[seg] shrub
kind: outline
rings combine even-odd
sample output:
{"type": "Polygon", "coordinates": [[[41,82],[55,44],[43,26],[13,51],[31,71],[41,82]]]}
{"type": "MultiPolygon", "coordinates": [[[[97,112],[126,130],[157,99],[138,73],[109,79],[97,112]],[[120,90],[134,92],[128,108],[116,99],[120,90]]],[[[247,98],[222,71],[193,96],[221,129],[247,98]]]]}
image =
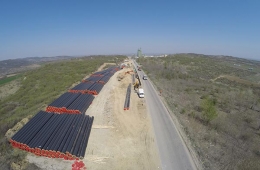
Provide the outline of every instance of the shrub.
{"type": "Polygon", "coordinates": [[[217,113],[214,102],[214,100],[207,97],[208,98],[203,99],[201,103],[202,112],[203,120],[208,123],[209,122],[215,118],[216,118],[218,114],[217,113]]]}

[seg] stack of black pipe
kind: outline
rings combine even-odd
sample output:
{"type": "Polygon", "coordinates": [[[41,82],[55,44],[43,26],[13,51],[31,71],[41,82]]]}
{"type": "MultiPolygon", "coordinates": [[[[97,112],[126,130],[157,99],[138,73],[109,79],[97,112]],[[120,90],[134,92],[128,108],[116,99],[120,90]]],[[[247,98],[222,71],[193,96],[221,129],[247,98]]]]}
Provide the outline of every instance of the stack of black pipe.
{"type": "Polygon", "coordinates": [[[130,83],[127,89],[125,101],[124,108],[124,110],[129,110],[130,102],[131,89],[131,85],[130,83]]]}
{"type": "Polygon", "coordinates": [[[67,107],[77,99],[80,95],[81,94],[73,93],[65,92],[67,93],[62,94],[60,97],[55,100],[50,104],[49,105],[49,106],[60,107],[67,107]]]}
{"type": "MultiPolygon", "coordinates": [[[[84,114],[57,114],[50,112],[40,111],[24,126],[11,138],[10,142],[12,146],[18,148],[40,155],[56,158],[73,159],[73,157],[78,157],[82,158],[84,157],[89,137],[94,118],[84,114]]],[[[62,95],[48,106],[47,109],[52,110],[66,111],[78,110],[82,113],[86,113],[85,112],[95,97],[89,94],[73,93],[67,92],[62,95]]],[[[87,79],[88,83],[81,83],[73,88],[74,92],[78,90],[90,90],[100,92],[104,85],[101,83],[95,83],[102,80],[106,83],[110,78],[119,68],[115,66],[99,72],[87,79]]],[[[125,105],[129,107],[130,101],[130,96],[131,88],[129,88],[129,98],[125,105]]]]}
{"type": "Polygon", "coordinates": [[[53,113],[49,113],[42,111],[41,111],[35,115],[30,121],[17,132],[11,139],[16,141],[20,143],[27,144],[31,143],[30,142],[40,130],[48,121],[53,115],[53,113]]]}
{"type": "Polygon", "coordinates": [[[85,154],[86,149],[90,133],[94,118],[87,115],[80,114],[76,115],[63,114],[61,115],[41,111],[33,117],[28,123],[11,138],[13,142],[25,144],[30,148],[38,149],[48,151],[52,151],[59,152],[65,154],[70,154],[75,157],[83,158],[85,154]]]}
{"type": "Polygon", "coordinates": [[[80,94],[78,98],[71,103],[67,108],[69,110],[78,110],[82,113],[86,113],[85,112],[88,108],[92,102],[94,98],[94,96],[89,94],[80,94]]]}
{"type": "Polygon", "coordinates": [[[97,94],[101,91],[104,85],[104,84],[99,83],[95,83],[95,84],[88,89],[88,90],[97,92],[97,94]]]}
{"type": "Polygon", "coordinates": [[[74,93],[70,93],[68,92],[62,95],[48,106],[46,109],[46,111],[50,112],[61,113],[73,113],[71,114],[85,113],[85,112],[92,102],[94,98],[94,96],[89,94],[74,93]]]}
{"type": "Polygon", "coordinates": [[[97,76],[91,76],[88,78],[84,80],[87,82],[97,82],[103,77],[97,76]]]}
{"type": "Polygon", "coordinates": [[[104,84],[108,82],[111,77],[110,75],[105,75],[107,76],[103,76],[100,80],[100,82],[104,83],[104,84]]]}
{"type": "Polygon", "coordinates": [[[95,72],[94,75],[100,75],[104,76],[104,75],[108,74],[108,69],[104,70],[98,72],[95,72]]]}
{"type": "Polygon", "coordinates": [[[89,82],[91,83],[81,83],[72,88],[72,90],[86,90],[90,88],[92,86],[94,86],[92,85],[96,83],[92,82],[89,82]]]}
{"type": "Polygon", "coordinates": [[[70,90],[69,91],[69,92],[76,93],[87,93],[91,94],[96,95],[100,92],[103,87],[103,84],[107,83],[111,77],[117,70],[118,67],[114,66],[112,67],[102,71],[97,72],[92,75],[88,78],[84,80],[83,81],[83,82],[77,85],[70,90]]]}
{"type": "Polygon", "coordinates": [[[113,66],[111,67],[110,67],[104,70],[94,73],[93,75],[100,75],[104,76],[110,74],[111,74],[111,76],[120,68],[117,66],[113,66]]]}

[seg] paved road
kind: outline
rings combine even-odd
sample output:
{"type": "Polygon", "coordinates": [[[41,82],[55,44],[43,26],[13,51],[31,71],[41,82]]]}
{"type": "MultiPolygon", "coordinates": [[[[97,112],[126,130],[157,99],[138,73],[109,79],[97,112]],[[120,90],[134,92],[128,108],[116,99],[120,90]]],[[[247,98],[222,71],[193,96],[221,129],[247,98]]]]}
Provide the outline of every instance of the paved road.
{"type": "MultiPolygon", "coordinates": [[[[152,120],[157,146],[159,151],[159,155],[161,160],[161,169],[166,170],[191,170],[196,169],[196,167],[185,144],[181,138],[169,114],[169,113],[160,99],[158,95],[154,88],[150,82],[148,76],[148,80],[142,80],[142,87],[144,90],[146,103],[152,120]]],[[[142,71],[137,71],[141,79],[144,73],[142,71]]]]}

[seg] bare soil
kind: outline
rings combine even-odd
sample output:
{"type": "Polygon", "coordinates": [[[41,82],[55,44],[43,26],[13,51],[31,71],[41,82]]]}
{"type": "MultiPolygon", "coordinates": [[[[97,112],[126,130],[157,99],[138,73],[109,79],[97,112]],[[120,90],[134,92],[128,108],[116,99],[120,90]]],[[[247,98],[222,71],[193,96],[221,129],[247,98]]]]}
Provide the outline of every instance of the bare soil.
{"type": "MultiPolygon", "coordinates": [[[[139,98],[132,88],[130,106],[130,110],[124,110],[124,104],[127,87],[131,81],[131,75],[127,73],[121,81],[116,80],[119,73],[123,74],[130,69],[124,69],[115,73],[101,91],[95,98],[92,104],[86,112],[86,114],[95,117],[86,152],[83,161],[88,169],[93,169],[97,170],[110,169],[116,170],[117,169],[159,169],[160,162],[157,150],[149,116],[147,112],[144,99],[139,98]]],[[[60,159],[53,159],[42,157],[38,157],[29,153],[27,158],[30,163],[33,163],[42,169],[71,169],[72,161],[67,161],[60,159]]]]}

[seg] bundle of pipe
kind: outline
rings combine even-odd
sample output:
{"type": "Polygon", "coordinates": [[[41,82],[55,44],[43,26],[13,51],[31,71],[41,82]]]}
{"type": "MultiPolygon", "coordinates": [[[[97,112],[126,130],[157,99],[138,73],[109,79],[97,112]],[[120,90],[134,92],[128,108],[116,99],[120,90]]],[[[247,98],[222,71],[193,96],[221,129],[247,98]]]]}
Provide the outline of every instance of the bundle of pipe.
{"type": "Polygon", "coordinates": [[[92,74],[91,76],[96,77],[97,76],[98,77],[102,77],[104,75],[100,74],[94,73],[96,74],[92,74]]]}
{"type": "Polygon", "coordinates": [[[119,70],[119,67],[115,66],[111,66],[113,67],[110,67],[107,69],[97,72],[96,72],[90,76],[94,76],[95,78],[95,76],[100,77],[102,77],[106,75],[111,74],[113,75],[115,72],[119,70]]]}
{"type": "MultiPolygon", "coordinates": [[[[104,84],[99,82],[94,82],[93,84],[86,89],[80,90],[69,90],[70,93],[78,93],[87,94],[85,93],[93,95],[98,95],[98,94],[101,90],[103,88],[104,84]]],[[[86,82],[85,84],[87,84],[86,82]]]]}
{"type": "Polygon", "coordinates": [[[78,94],[66,92],[50,104],[46,109],[47,112],[63,113],[67,113],[71,112],[69,110],[68,112],[66,108],[74,102],[80,95],[81,94],[78,94]]]}
{"type": "Polygon", "coordinates": [[[37,114],[22,128],[9,140],[12,146],[16,148],[22,149],[40,156],[45,156],[55,158],[61,158],[73,160],[74,159],[83,158],[85,154],[86,149],[94,118],[84,114],[74,115],[65,114],[59,115],[42,111],[37,114]]]}
{"type": "Polygon", "coordinates": [[[104,85],[104,84],[99,83],[95,83],[94,85],[89,88],[91,89],[88,89],[88,92],[89,94],[98,95],[98,94],[102,89],[104,85]]]}
{"type": "Polygon", "coordinates": [[[85,113],[85,112],[88,108],[92,102],[94,98],[94,96],[89,94],[82,94],[72,103],[67,108],[68,110],[72,110],[79,111],[81,113],[85,113]]]}
{"type": "Polygon", "coordinates": [[[116,72],[121,69],[120,68],[119,66],[114,66],[110,68],[111,70],[109,71],[114,72],[116,72]]]}
{"type": "Polygon", "coordinates": [[[106,75],[109,71],[106,69],[107,70],[98,71],[100,72],[96,72],[92,75],[102,75],[102,76],[106,75]]]}
{"type": "Polygon", "coordinates": [[[103,77],[96,76],[92,76],[82,81],[83,82],[97,82],[103,77]]]}
{"type": "Polygon", "coordinates": [[[127,89],[125,101],[124,106],[124,110],[129,110],[130,102],[131,89],[131,85],[130,83],[127,89]]]}
{"type": "Polygon", "coordinates": [[[75,94],[67,92],[63,94],[58,98],[50,104],[49,105],[49,106],[62,107],[66,107],[68,106],[81,95],[79,94],[75,94]]]}
{"type": "Polygon", "coordinates": [[[108,82],[111,77],[112,76],[105,75],[107,76],[103,76],[98,82],[104,84],[108,82]]]}
{"type": "Polygon", "coordinates": [[[72,88],[71,90],[85,90],[90,88],[94,83],[93,81],[93,83],[89,82],[91,83],[81,83],[72,88]]]}
{"type": "Polygon", "coordinates": [[[63,113],[76,114],[85,113],[85,112],[92,102],[94,98],[95,97],[89,94],[73,93],[68,93],[71,94],[67,96],[71,96],[73,97],[69,99],[65,97],[65,101],[60,102],[55,102],[55,101],[49,106],[46,109],[47,112],[53,112],[62,114],[63,113]],[[67,99],[69,100],[66,101],[66,99],[67,99]],[[76,96],[78,97],[75,97],[76,96]]]}
{"type": "Polygon", "coordinates": [[[71,93],[84,93],[82,94],[87,93],[95,95],[90,91],[87,89],[89,89],[97,82],[90,82],[86,83],[81,83],[76,86],[68,91],[71,93]]]}

